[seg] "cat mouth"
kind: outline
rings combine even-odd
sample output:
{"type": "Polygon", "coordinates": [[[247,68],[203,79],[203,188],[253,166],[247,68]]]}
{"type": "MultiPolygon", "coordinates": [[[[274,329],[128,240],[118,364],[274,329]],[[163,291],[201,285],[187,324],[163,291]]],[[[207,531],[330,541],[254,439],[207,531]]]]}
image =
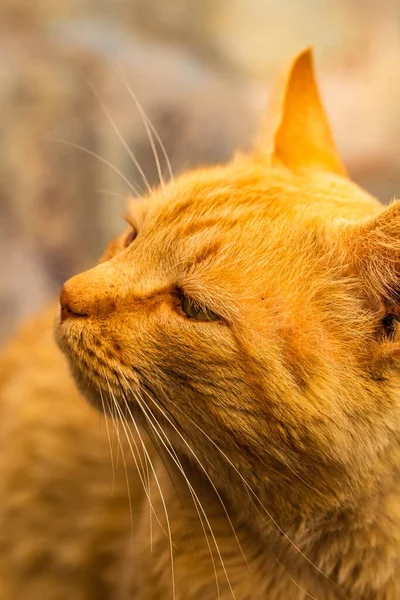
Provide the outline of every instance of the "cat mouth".
{"type": "Polygon", "coordinates": [[[136,416],[141,413],[138,403],[135,399],[139,391],[138,381],[126,367],[117,360],[117,350],[121,350],[116,340],[108,340],[106,344],[99,334],[87,330],[85,324],[82,319],[63,321],[59,316],[56,318],[55,335],[56,342],[68,361],[71,373],[80,392],[87,401],[98,410],[114,417],[120,410],[125,417],[130,411],[134,411],[136,416]]]}
{"type": "Polygon", "coordinates": [[[87,400],[99,410],[103,411],[101,398],[101,394],[105,388],[105,379],[103,372],[107,365],[103,358],[93,348],[93,344],[90,343],[84,324],[81,320],[73,320],[63,321],[58,314],[55,320],[54,336],[56,343],[67,359],[71,373],[80,392],[87,400]]]}

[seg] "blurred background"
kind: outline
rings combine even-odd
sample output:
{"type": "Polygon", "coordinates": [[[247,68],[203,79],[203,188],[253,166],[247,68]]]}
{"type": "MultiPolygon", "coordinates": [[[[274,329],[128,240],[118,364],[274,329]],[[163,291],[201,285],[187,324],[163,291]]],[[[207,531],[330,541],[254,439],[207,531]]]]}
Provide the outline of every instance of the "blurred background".
{"type": "Polygon", "coordinates": [[[135,154],[150,182],[157,182],[157,172],[146,130],[130,90],[137,96],[164,143],[175,173],[195,165],[226,161],[236,147],[244,148],[250,144],[276,70],[290,55],[307,45],[314,45],[321,88],[339,146],[352,177],[385,202],[400,194],[399,146],[400,130],[400,3],[396,0],[71,0],[0,0],[0,341],[4,340],[27,315],[37,310],[56,295],[63,280],[94,262],[108,240],[123,227],[120,217],[130,183],[144,185],[119,136],[135,154]]]}

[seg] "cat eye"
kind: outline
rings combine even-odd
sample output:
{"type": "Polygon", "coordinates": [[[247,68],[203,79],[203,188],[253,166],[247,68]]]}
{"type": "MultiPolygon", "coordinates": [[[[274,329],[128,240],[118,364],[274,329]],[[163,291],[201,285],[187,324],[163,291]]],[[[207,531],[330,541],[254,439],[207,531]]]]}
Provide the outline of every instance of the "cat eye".
{"type": "Polygon", "coordinates": [[[186,296],[182,294],[180,298],[181,303],[180,305],[182,310],[188,318],[193,319],[200,321],[215,321],[219,320],[218,315],[210,310],[206,307],[200,304],[191,298],[186,296]]]}
{"type": "Polygon", "coordinates": [[[137,234],[136,230],[132,229],[128,234],[126,237],[124,243],[126,248],[127,247],[136,239],[137,234]]]}
{"type": "Polygon", "coordinates": [[[399,317],[397,314],[392,313],[388,313],[382,320],[382,324],[385,336],[392,340],[396,338],[397,331],[398,327],[399,317]]]}

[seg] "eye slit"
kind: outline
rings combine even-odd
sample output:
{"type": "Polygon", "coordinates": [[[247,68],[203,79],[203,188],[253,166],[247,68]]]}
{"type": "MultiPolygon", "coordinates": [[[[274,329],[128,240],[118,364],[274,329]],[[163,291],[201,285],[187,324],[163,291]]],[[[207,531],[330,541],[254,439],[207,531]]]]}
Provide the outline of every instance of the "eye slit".
{"type": "Polygon", "coordinates": [[[124,244],[125,248],[129,246],[135,239],[137,235],[137,233],[135,229],[132,229],[127,235],[124,241],[124,244]]]}
{"type": "Polygon", "coordinates": [[[394,339],[396,337],[397,327],[399,319],[397,315],[393,313],[389,313],[382,319],[382,323],[385,335],[390,339],[394,339]]]}
{"type": "Polygon", "coordinates": [[[180,297],[180,305],[182,310],[187,317],[199,321],[215,321],[219,320],[219,316],[215,313],[204,306],[200,304],[191,298],[182,294],[180,297]]]}

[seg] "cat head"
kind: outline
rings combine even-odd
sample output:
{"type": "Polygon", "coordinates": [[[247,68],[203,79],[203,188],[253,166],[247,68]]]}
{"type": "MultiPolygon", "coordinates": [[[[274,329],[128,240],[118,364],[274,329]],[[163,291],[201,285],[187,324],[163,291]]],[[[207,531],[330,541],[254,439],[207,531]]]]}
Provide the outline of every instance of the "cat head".
{"type": "Polygon", "coordinates": [[[127,217],[129,228],[109,246],[100,264],[66,282],[61,293],[61,313],[55,330],[58,343],[67,356],[79,387],[90,401],[106,411],[111,404],[122,419],[141,419],[155,438],[159,423],[174,446],[190,456],[192,444],[214,465],[213,478],[234,468],[251,475],[254,485],[268,485],[270,495],[279,494],[292,506],[338,505],[375,480],[377,469],[396,429],[396,393],[398,276],[400,253],[399,204],[382,209],[377,201],[350,181],[335,148],[314,78],[311,53],[308,49],[295,57],[278,87],[252,154],[236,156],[229,165],[192,171],[153,191],[148,197],[131,201],[127,217]]]}

